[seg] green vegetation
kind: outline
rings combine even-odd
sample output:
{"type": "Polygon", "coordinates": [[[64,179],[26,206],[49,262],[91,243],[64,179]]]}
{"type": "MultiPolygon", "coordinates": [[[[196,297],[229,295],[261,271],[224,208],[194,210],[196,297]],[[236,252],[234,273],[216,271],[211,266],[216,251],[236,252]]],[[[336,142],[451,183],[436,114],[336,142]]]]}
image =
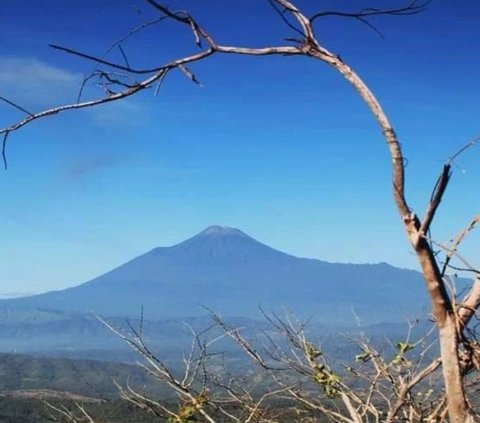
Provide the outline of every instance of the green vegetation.
{"type": "Polygon", "coordinates": [[[77,401],[100,422],[131,423],[148,423],[159,420],[153,416],[118,399],[118,390],[114,384],[114,380],[123,385],[127,382],[154,397],[166,397],[160,385],[147,375],[138,366],[125,364],[90,360],[75,360],[56,358],[40,358],[17,354],[0,354],[0,423],[43,423],[51,421],[53,415],[60,420],[60,414],[53,411],[47,406],[47,402],[57,406],[63,406],[70,410],[78,410],[77,401]]]}
{"type": "Polygon", "coordinates": [[[8,354],[0,354],[0,394],[12,391],[30,389],[49,389],[57,391],[67,391],[88,396],[113,398],[117,396],[118,392],[114,384],[114,380],[122,384],[128,380],[132,386],[143,387],[153,394],[160,394],[158,385],[137,366],[117,363],[87,360],[80,360],[41,358],[31,357],[26,355],[8,354]]]}
{"type": "MultiPolygon", "coordinates": [[[[0,397],[0,423],[43,423],[56,421],[52,419],[57,418],[59,422],[62,421],[60,414],[48,407],[44,400],[32,398],[22,398],[0,397]]],[[[151,423],[160,421],[152,415],[137,409],[120,400],[116,400],[111,402],[82,404],[91,415],[97,419],[98,423],[108,422],[123,423],[151,423]]],[[[72,410],[78,409],[73,401],[64,400],[62,401],[51,401],[54,406],[62,406],[72,410]]]]}

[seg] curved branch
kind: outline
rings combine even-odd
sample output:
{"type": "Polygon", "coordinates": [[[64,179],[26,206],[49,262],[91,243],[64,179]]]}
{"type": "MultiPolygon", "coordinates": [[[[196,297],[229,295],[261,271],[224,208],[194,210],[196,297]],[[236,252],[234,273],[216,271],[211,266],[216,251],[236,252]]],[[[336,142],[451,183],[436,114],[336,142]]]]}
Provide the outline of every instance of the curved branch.
{"type": "Polygon", "coordinates": [[[466,144],[461,148],[453,155],[450,157],[447,163],[448,165],[452,165],[458,157],[462,154],[467,150],[473,147],[479,143],[480,143],[480,136],[478,136],[466,144]]]}
{"type": "Polygon", "coordinates": [[[64,105],[48,109],[28,116],[22,120],[6,128],[0,130],[0,135],[4,135],[4,144],[5,146],[7,136],[11,133],[38,119],[49,116],[54,115],[70,110],[82,109],[96,106],[112,102],[126,98],[152,86],[155,82],[163,79],[166,75],[170,71],[190,63],[201,60],[215,53],[214,49],[208,49],[197,54],[176,60],[167,64],[159,68],[156,74],[133,86],[118,93],[92,100],[83,102],[64,105]]]}
{"type": "Polygon", "coordinates": [[[60,46],[61,45],[50,44],[49,46],[54,49],[70,54],[101,64],[120,70],[128,72],[134,74],[149,74],[160,71],[165,67],[160,67],[145,69],[135,69],[128,66],[121,65],[113,62],[108,61],[102,58],[85,53],[75,50],[71,48],[60,46]]]}
{"type": "Polygon", "coordinates": [[[388,117],[379,102],[375,96],[359,75],[338,56],[323,48],[321,51],[313,49],[307,53],[325,62],[342,74],[354,87],[368,106],[379,124],[388,145],[392,161],[393,171],[393,191],[395,202],[403,220],[409,224],[409,234],[413,234],[419,229],[414,226],[414,217],[411,215],[410,208],[405,197],[405,187],[404,158],[400,142],[388,117]]]}
{"type": "Polygon", "coordinates": [[[386,9],[366,8],[356,12],[325,11],[316,13],[310,17],[310,21],[313,22],[320,18],[329,16],[346,18],[363,19],[378,16],[409,16],[421,13],[425,11],[432,0],[428,0],[420,4],[419,2],[413,1],[403,7],[386,9]]]}
{"type": "Polygon", "coordinates": [[[287,11],[291,13],[293,17],[297,20],[302,28],[304,34],[308,41],[315,44],[315,46],[320,47],[316,40],[313,28],[309,19],[291,2],[287,0],[272,0],[281,5],[287,11]]]}
{"type": "Polygon", "coordinates": [[[288,20],[288,19],[285,15],[286,10],[283,10],[283,11],[279,8],[275,2],[275,0],[269,0],[269,2],[272,7],[276,13],[277,13],[284,23],[294,31],[299,34],[299,35],[304,36],[305,34],[288,20]]]}

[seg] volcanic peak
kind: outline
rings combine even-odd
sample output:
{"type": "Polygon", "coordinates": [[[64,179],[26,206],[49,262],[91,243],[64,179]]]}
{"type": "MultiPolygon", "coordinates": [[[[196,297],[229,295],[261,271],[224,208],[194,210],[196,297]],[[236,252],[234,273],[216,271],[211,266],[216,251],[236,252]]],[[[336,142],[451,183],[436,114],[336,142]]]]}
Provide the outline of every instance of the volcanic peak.
{"type": "Polygon", "coordinates": [[[247,237],[248,235],[246,234],[242,231],[238,229],[226,226],[218,225],[212,225],[203,230],[199,235],[206,236],[232,236],[230,235],[247,237]]]}

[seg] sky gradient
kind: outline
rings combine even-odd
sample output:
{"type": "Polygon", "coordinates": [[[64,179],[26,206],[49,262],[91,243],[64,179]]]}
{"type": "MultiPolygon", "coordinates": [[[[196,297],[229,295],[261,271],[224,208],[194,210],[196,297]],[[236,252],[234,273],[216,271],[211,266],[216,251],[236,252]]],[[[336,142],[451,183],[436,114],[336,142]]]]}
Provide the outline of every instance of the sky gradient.
{"type": "MultiPolygon", "coordinates": [[[[173,245],[215,223],[236,227],[274,248],[299,256],[339,262],[371,263],[383,261],[402,267],[417,268],[392,201],[389,153],[374,119],[348,83],[320,62],[299,57],[249,57],[221,56],[191,66],[204,85],[197,88],[180,73],[170,74],[156,97],[152,91],[116,104],[40,120],[12,135],[8,150],[9,170],[0,172],[0,219],[3,238],[0,247],[0,293],[40,292],[79,284],[157,246],[173,245]]],[[[318,38],[358,71],[383,103],[399,135],[407,161],[407,196],[414,209],[422,215],[443,162],[468,141],[479,134],[480,62],[480,4],[474,0],[437,0],[420,16],[376,19],[384,38],[354,20],[324,19],[317,27],[318,38]]],[[[100,56],[121,36],[146,19],[157,16],[142,0],[86,0],[79,2],[20,0],[4,4],[0,13],[0,94],[33,111],[74,100],[83,76],[93,70],[93,64],[48,48],[51,42],[100,56]]],[[[265,1],[176,1],[169,5],[191,10],[221,43],[254,46],[284,44],[283,39],[293,35],[265,1]]],[[[446,242],[479,211],[480,151],[477,147],[458,160],[452,182],[433,229],[433,237],[446,242]]],[[[190,34],[166,22],[128,41],[123,48],[136,68],[162,63],[181,53],[196,51],[190,34]]],[[[20,117],[20,113],[1,103],[0,116],[2,127],[20,117]]],[[[465,255],[478,264],[478,235],[467,240],[465,255]]],[[[319,3],[327,10],[340,2],[298,1],[298,5],[312,12],[319,3]]],[[[344,1],[342,11],[382,3],[344,1]]],[[[107,57],[118,60],[118,52],[107,57]]]]}

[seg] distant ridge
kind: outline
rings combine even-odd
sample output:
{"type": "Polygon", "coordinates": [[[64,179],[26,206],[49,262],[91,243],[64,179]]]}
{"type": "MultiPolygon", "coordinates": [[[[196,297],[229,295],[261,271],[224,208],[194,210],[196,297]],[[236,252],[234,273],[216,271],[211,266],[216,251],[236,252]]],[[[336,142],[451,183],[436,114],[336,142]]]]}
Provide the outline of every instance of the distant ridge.
{"type": "Polygon", "coordinates": [[[92,280],[73,288],[23,298],[0,300],[0,309],[28,310],[37,309],[79,313],[94,311],[107,316],[138,316],[142,305],[148,315],[155,318],[173,318],[205,314],[201,304],[226,315],[253,317],[258,316],[258,305],[281,312],[288,309],[303,317],[314,316],[329,323],[352,322],[354,312],[367,323],[404,320],[429,310],[422,274],[415,271],[396,268],[385,263],[363,265],[334,263],[296,257],[279,251],[259,242],[239,229],[218,225],[210,226],[191,238],[170,247],[158,247],[92,280]]]}

